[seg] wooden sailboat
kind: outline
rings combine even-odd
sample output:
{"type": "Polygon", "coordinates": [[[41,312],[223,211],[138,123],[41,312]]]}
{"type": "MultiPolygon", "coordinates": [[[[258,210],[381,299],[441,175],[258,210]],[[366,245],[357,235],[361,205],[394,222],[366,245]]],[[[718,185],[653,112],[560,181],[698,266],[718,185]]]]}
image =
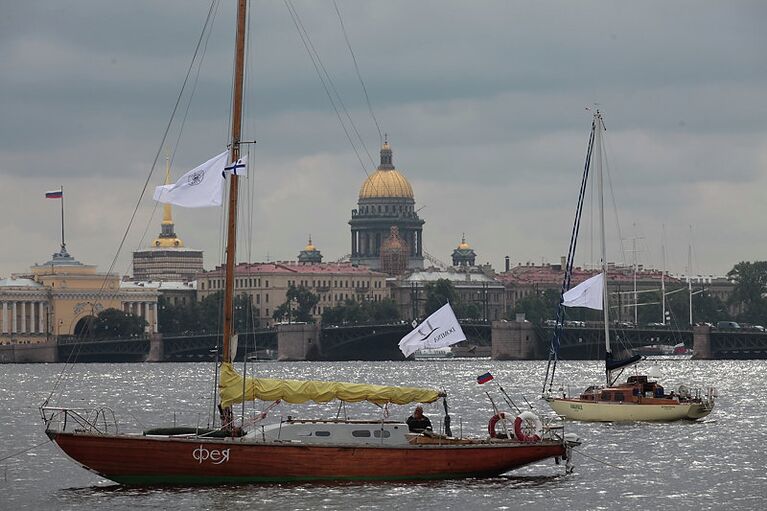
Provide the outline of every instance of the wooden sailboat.
{"type": "Polygon", "coordinates": [[[714,408],[715,390],[710,387],[705,394],[699,389],[692,391],[685,385],[680,385],[678,389],[667,393],[663,386],[646,375],[635,373],[628,377],[625,383],[617,383],[624,371],[643,359],[639,354],[624,360],[614,360],[610,342],[608,293],[602,169],[602,139],[604,124],[601,113],[597,110],[594,115],[584,171],[562,289],[563,296],[558,313],[557,323],[551,347],[543,397],[558,415],[573,420],[614,422],[627,421],[673,421],[685,419],[694,420],[707,416],[714,408]],[[559,336],[564,326],[564,307],[569,287],[586,184],[592,165],[596,174],[598,193],[602,268],[600,288],[592,290],[600,306],[595,308],[603,310],[605,350],[605,365],[606,385],[590,385],[585,391],[575,396],[552,392],[559,345],[559,336]]]}
{"type": "MultiPolygon", "coordinates": [[[[451,435],[449,422],[445,419],[444,435],[410,432],[406,423],[382,420],[310,420],[288,419],[275,424],[250,429],[236,422],[231,405],[247,400],[284,401],[292,403],[340,401],[349,402],[367,401],[379,405],[431,402],[446,398],[445,393],[430,389],[312,381],[274,380],[242,377],[233,369],[230,342],[224,342],[218,385],[221,429],[204,431],[197,428],[166,428],[150,429],[141,434],[118,433],[114,421],[104,413],[84,414],[74,409],[41,406],[47,434],[68,456],[85,468],[110,480],[125,484],[218,484],[277,481],[436,479],[448,478],[492,476],[548,458],[567,459],[577,439],[565,435],[561,423],[542,422],[525,411],[506,430],[515,434],[496,435],[494,428],[489,438],[458,438],[451,435]]],[[[233,328],[233,304],[238,176],[231,175],[229,192],[223,339],[237,338],[233,328]]],[[[238,10],[230,161],[236,162],[239,157],[246,9],[246,0],[239,0],[238,10]]],[[[494,416],[493,428],[507,416],[494,416]]]]}

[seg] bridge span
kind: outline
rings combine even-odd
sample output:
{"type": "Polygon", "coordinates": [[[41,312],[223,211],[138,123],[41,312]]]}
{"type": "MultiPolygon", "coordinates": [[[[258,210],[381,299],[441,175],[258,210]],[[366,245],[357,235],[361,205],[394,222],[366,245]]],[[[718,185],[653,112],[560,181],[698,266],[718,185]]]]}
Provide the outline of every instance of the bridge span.
{"type": "MultiPolygon", "coordinates": [[[[397,346],[400,339],[412,329],[408,323],[398,323],[328,326],[323,328],[314,324],[292,324],[240,334],[236,360],[250,359],[309,360],[404,360],[397,346]]],[[[221,345],[221,334],[153,335],[123,339],[84,339],[72,336],[53,337],[48,343],[33,345],[0,345],[0,363],[68,362],[154,362],[215,361],[221,345]]],[[[700,359],[767,359],[767,333],[742,330],[719,330],[708,327],[696,327],[692,330],[673,330],[661,327],[617,329],[611,333],[613,350],[617,356],[642,346],[683,344],[694,351],[694,357],[700,359]]],[[[495,359],[547,359],[553,327],[538,326],[526,321],[499,321],[492,324],[461,322],[468,339],[457,346],[459,354],[471,355],[486,354],[495,359]]],[[[564,359],[604,359],[604,331],[597,325],[567,327],[561,338],[560,357],[564,359]]]]}

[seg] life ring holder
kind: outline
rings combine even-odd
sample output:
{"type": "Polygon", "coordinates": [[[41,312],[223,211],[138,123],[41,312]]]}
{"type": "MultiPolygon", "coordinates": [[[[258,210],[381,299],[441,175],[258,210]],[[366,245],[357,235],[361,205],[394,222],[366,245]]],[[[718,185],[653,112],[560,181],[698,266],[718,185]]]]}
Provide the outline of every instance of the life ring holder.
{"type": "Polygon", "coordinates": [[[502,420],[506,421],[509,417],[507,413],[503,412],[498,412],[489,419],[488,426],[488,433],[491,438],[498,438],[497,432],[496,432],[495,428],[498,422],[502,420]]]}
{"type": "Polygon", "coordinates": [[[541,440],[541,436],[543,432],[543,425],[541,419],[534,413],[530,411],[524,411],[517,416],[514,421],[514,432],[517,439],[523,442],[536,442],[541,440]]]}

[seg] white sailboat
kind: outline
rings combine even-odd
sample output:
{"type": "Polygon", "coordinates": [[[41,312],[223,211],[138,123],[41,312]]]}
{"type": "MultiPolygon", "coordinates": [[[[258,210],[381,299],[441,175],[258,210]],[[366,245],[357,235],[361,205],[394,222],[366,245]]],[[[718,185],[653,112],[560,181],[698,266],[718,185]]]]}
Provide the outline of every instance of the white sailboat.
{"type": "Polygon", "coordinates": [[[637,355],[625,360],[614,360],[610,338],[610,326],[607,286],[607,265],[605,231],[602,164],[603,154],[602,143],[604,124],[601,113],[597,110],[593,117],[592,127],[581,189],[562,291],[562,298],[554,337],[552,341],[543,397],[558,415],[573,420],[614,422],[633,421],[673,421],[685,419],[695,420],[706,416],[713,410],[716,391],[711,387],[704,393],[700,389],[692,391],[685,385],[680,385],[676,391],[666,392],[663,386],[649,376],[635,372],[622,383],[618,383],[624,370],[640,361],[642,357],[637,355]],[[558,358],[559,336],[564,325],[562,308],[569,306],[587,307],[603,311],[605,354],[605,371],[606,381],[604,385],[591,385],[578,395],[570,396],[563,392],[553,393],[554,375],[558,358]],[[584,196],[589,173],[592,168],[596,174],[598,192],[602,266],[600,274],[570,290],[569,286],[584,196]]]}

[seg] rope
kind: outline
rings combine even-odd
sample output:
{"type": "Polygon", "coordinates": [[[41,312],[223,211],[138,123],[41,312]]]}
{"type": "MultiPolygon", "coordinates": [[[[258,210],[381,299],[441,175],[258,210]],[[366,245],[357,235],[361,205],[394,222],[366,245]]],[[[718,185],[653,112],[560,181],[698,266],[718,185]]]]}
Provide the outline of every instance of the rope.
{"type": "Polygon", "coordinates": [[[578,454],[597,462],[605,465],[619,470],[626,471],[626,469],[617,465],[612,464],[596,458],[578,450],[578,454]]]}
{"type": "Polygon", "coordinates": [[[46,440],[46,441],[31,447],[13,453],[4,457],[0,458],[0,462],[4,461],[35,449],[47,444],[53,440],[50,439],[46,440]]]}

